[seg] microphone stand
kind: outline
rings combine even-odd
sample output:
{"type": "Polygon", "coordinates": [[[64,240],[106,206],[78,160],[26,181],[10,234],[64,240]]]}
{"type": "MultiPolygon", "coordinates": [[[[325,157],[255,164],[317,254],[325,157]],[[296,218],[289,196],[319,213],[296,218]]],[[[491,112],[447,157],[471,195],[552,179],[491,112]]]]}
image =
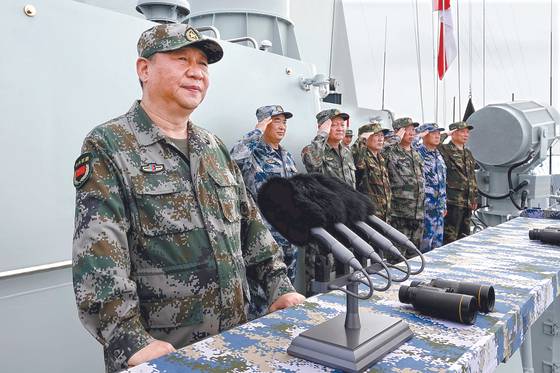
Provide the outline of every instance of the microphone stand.
{"type": "MultiPolygon", "coordinates": [[[[336,259],[355,271],[328,282],[313,282],[312,287],[323,293],[332,290],[340,290],[346,294],[346,313],[337,316],[302,333],[295,338],[287,350],[288,354],[348,372],[360,372],[373,364],[411,338],[414,334],[403,320],[383,315],[366,310],[359,311],[359,300],[369,299],[373,294],[373,290],[384,291],[391,285],[391,275],[383,262],[378,263],[374,262],[369,266],[364,268],[349,250],[322,228],[312,228],[311,235],[321,244],[327,247],[332,252],[336,259]],[[387,286],[380,288],[374,286],[368,273],[376,273],[382,270],[386,271],[387,286]],[[359,294],[359,283],[366,285],[369,289],[368,294],[359,294]]],[[[360,239],[351,235],[348,228],[338,226],[339,232],[350,233],[349,238],[353,240],[353,245],[358,246],[362,245],[360,239]]]]}

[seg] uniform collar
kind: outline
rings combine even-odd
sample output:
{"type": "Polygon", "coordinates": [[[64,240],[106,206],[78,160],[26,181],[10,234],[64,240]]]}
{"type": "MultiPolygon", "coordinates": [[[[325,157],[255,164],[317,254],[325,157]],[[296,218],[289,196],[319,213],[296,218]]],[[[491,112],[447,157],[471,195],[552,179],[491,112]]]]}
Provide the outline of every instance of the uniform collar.
{"type": "MultiPolygon", "coordinates": [[[[159,127],[153,122],[141,106],[140,101],[136,100],[127,114],[133,131],[138,142],[142,146],[148,146],[165,139],[166,137],[159,127]]],[[[189,121],[187,125],[187,129],[189,137],[189,143],[193,151],[201,152],[204,147],[211,143],[211,140],[208,134],[189,121]]]]}
{"type": "Polygon", "coordinates": [[[136,100],[128,112],[127,115],[130,124],[138,143],[142,146],[148,146],[165,139],[165,135],[162,132],[149,117],[140,105],[140,101],[136,100]]]}
{"type": "MultiPolygon", "coordinates": [[[[272,148],[272,146],[265,142],[263,137],[261,135],[260,141],[261,145],[265,147],[269,152],[278,152],[276,149],[272,148]]],[[[280,153],[284,154],[285,153],[285,149],[283,148],[281,144],[279,144],[279,149],[280,153]]]]}

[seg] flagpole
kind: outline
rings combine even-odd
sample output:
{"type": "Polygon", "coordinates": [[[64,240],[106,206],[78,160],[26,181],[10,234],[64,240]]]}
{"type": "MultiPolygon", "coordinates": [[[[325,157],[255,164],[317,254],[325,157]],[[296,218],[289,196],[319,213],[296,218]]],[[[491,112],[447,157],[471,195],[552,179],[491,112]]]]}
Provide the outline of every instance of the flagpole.
{"type": "Polygon", "coordinates": [[[436,58],[435,47],[435,38],[434,25],[434,21],[433,8],[432,10],[431,16],[432,26],[432,30],[431,28],[432,34],[432,65],[434,81],[433,93],[434,95],[434,112],[433,119],[434,117],[434,122],[437,123],[437,86],[438,82],[435,59],[436,58]]]}
{"type": "MultiPolygon", "coordinates": [[[[456,1],[457,24],[457,46],[458,68],[458,107],[460,113],[461,111],[461,67],[460,60],[461,62],[460,53],[460,28],[459,7],[459,0],[456,1]]],[[[453,119],[455,120],[455,115],[453,119]]]]}
{"type": "Polygon", "coordinates": [[[469,1],[469,99],[472,99],[472,1],[469,1]]]}
{"type": "Polygon", "coordinates": [[[384,46],[383,65],[383,69],[382,90],[382,110],[384,110],[385,87],[386,75],[386,62],[387,42],[387,15],[385,18],[385,35],[384,46]]]}
{"type": "MultiPolygon", "coordinates": [[[[437,69],[435,69],[435,96],[436,94],[435,101],[435,122],[438,123],[439,111],[439,78],[437,69]]],[[[437,14],[437,43],[436,43],[439,47],[440,30],[439,11],[437,14]]],[[[438,56],[437,51],[434,58],[435,62],[436,67],[438,64],[437,60],[438,56]]]]}
{"type": "Polygon", "coordinates": [[[486,100],[486,22],[485,24],[486,16],[486,0],[483,0],[483,22],[482,20],[483,26],[483,107],[485,106],[486,100]]]}
{"type": "Polygon", "coordinates": [[[414,0],[415,20],[415,37],[416,47],[417,61],[418,79],[419,83],[420,101],[421,109],[422,123],[426,122],[425,121],[424,109],[423,96],[423,90],[421,72],[421,66],[420,43],[419,27],[418,12],[418,0],[414,0]]]}
{"type": "MultiPolygon", "coordinates": [[[[446,92],[446,78],[447,76],[444,70],[443,79],[442,77],[443,91],[442,106],[444,123],[447,123],[447,118],[446,101],[447,97],[446,92]]],[[[444,23],[442,27],[441,25],[441,18],[440,20],[440,30],[441,34],[440,38],[444,41],[444,45],[440,45],[440,48],[443,48],[444,60],[444,67],[446,63],[446,59],[445,38],[445,25],[444,23]]],[[[445,71],[445,66],[444,69],[445,71]]]]}
{"type": "MultiPolygon", "coordinates": [[[[550,85],[549,90],[549,105],[552,106],[553,104],[553,9],[553,0],[551,0],[550,3],[550,69],[549,73],[550,77],[549,84],[550,85]]],[[[549,149],[549,174],[552,175],[552,159],[553,155],[552,150],[552,145],[549,149]]]]}

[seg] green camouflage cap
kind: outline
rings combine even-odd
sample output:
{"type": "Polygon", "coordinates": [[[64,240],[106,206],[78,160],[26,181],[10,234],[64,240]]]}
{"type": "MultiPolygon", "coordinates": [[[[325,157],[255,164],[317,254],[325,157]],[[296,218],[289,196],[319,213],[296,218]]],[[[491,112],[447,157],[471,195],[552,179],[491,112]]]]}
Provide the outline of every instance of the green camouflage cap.
{"type": "Polygon", "coordinates": [[[361,135],[365,133],[369,133],[370,132],[374,134],[379,132],[383,132],[385,134],[390,131],[387,129],[382,128],[381,124],[376,122],[372,122],[374,123],[369,123],[364,125],[360,127],[358,131],[358,135],[361,135]]]}
{"type": "Polygon", "coordinates": [[[347,129],[345,132],[345,136],[353,136],[353,132],[352,129],[347,129]]]}
{"type": "Polygon", "coordinates": [[[467,128],[471,131],[474,127],[463,121],[458,122],[453,123],[449,126],[449,130],[456,130],[460,129],[467,128]]]}
{"type": "Polygon", "coordinates": [[[337,109],[328,109],[320,112],[316,115],[317,122],[319,125],[323,124],[326,120],[331,119],[339,115],[342,119],[347,120],[349,119],[349,115],[347,113],[343,113],[341,112],[337,109]]]}
{"type": "Polygon", "coordinates": [[[417,127],[418,125],[418,123],[413,122],[411,118],[407,117],[402,117],[404,118],[399,118],[393,121],[393,122],[392,126],[395,131],[401,128],[404,128],[409,126],[410,125],[414,125],[412,126],[417,127]]]}
{"type": "Polygon", "coordinates": [[[278,105],[267,105],[269,106],[265,106],[259,107],[256,111],[256,115],[257,119],[259,122],[268,117],[272,117],[277,115],[281,115],[281,114],[285,115],[285,118],[288,119],[293,117],[293,114],[289,112],[285,112],[282,106],[278,105]]]}
{"type": "Polygon", "coordinates": [[[194,28],[185,24],[159,24],[143,32],[140,37],[137,44],[138,56],[147,58],[156,53],[174,51],[188,46],[196,48],[200,50],[206,55],[209,64],[217,62],[223,57],[223,49],[217,41],[203,36],[194,28]]]}

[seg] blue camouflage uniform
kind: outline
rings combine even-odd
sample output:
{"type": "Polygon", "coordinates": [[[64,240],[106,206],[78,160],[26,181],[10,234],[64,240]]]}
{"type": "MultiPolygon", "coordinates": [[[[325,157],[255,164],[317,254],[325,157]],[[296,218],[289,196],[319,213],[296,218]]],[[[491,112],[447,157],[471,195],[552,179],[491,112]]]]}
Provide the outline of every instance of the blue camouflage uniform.
{"type": "MultiPolygon", "coordinates": [[[[232,158],[237,164],[241,170],[246,188],[256,201],[259,188],[271,177],[291,177],[298,173],[293,156],[280,145],[277,151],[263,140],[263,131],[257,128],[246,133],[244,137],[234,145],[230,151],[232,158]]],[[[294,284],[298,248],[293,245],[269,224],[265,222],[275,240],[283,250],[284,262],[288,269],[288,277],[294,284]]],[[[259,284],[250,284],[252,293],[262,293],[263,302],[259,302],[254,296],[250,309],[250,318],[257,318],[267,313],[268,305],[265,301],[265,292],[259,284]]],[[[260,121],[269,116],[283,114],[289,119],[292,113],[284,112],[281,106],[265,106],[257,109],[257,119],[260,121]]]]}
{"type": "MultiPolygon", "coordinates": [[[[419,153],[424,162],[425,198],[424,231],[420,247],[421,252],[427,252],[435,248],[443,245],[444,213],[446,209],[446,166],[443,158],[437,149],[430,150],[416,139],[413,145],[419,153]]],[[[418,133],[426,131],[432,132],[444,130],[433,123],[427,123],[417,128],[418,133]]]]}

